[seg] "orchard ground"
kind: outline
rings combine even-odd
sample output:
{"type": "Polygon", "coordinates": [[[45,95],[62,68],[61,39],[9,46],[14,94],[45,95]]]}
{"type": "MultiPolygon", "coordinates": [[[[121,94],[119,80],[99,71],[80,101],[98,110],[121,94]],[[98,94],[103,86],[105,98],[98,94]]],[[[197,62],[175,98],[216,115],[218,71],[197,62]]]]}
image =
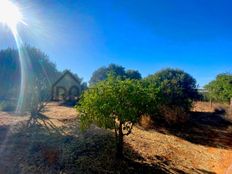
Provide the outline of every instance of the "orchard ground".
{"type": "Polygon", "coordinates": [[[91,128],[84,132],[79,131],[79,120],[75,109],[55,103],[49,103],[45,112],[41,114],[39,118],[33,119],[26,115],[20,116],[4,112],[0,112],[0,173],[103,173],[167,173],[178,174],[182,173],[211,174],[215,173],[220,174],[232,174],[232,124],[228,121],[224,119],[222,115],[213,112],[215,105],[211,108],[209,103],[197,102],[194,107],[190,118],[190,122],[182,126],[170,127],[163,125],[157,125],[150,129],[146,130],[139,126],[135,126],[131,134],[125,138],[125,160],[119,161],[114,160],[115,153],[113,131],[101,129],[93,125],[91,128]]]}

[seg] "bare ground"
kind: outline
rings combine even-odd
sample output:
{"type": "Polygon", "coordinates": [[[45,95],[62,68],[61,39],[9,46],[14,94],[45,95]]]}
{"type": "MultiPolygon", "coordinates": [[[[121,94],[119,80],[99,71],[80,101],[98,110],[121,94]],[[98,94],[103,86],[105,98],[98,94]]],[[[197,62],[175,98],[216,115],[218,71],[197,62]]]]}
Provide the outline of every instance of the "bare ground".
{"type": "Polygon", "coordinates": [[[6,174],[23,173],[160,173],[181,174],[185,173],[208,174],[218,173],[219,174],[228,174],[232,173],[232,136],[232,125],[220,116],[212,113],[213,110],[208,103],[196,103],[192,117],[191,122],[185,125],[176,127],[166,127],[162,125],[158,125],[154,129],[144,130],[138,126],[134,128],[132,134],[125,138],[125,142],[126,146],[125,151],[126,160],[120,161],[114,160],[114,141],[112,132],[101,129],[93,126],[86,132],[79,131],[79,121],[75,109],[65,106],[61,106],[56,103],[50,103],[45,111],[38,119],[34,120],[27,116],[17,116],[13,114],[5,113],[0,113],[0,173],[6,174]]]}

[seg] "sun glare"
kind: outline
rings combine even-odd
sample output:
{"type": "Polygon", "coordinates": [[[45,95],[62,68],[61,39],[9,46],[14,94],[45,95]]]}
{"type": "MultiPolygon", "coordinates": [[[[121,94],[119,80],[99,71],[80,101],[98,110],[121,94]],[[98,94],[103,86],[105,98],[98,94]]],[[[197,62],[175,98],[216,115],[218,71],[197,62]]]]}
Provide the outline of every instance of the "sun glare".
{"type": "Polygon", "coordinates": [[[15,31],[18,23],[24,23],[22,14],[19,9],[14,3],[9,0],[0,0],[0,23],[7,26],[8,27],[13,31],[15,31]]]}
{"type": "Polygon", "coordinates": [[[9,28],[11,31],[13,35],[16,42],[17,47],[19,55],[19,59],[21,72],[21,78],[20,91],[17,106],[16,112],[20,112],[22,108],[24,100],[24,96],[26,83],[26,61],[25,59],[27,58],[23,50],[21,50],[21,47],[23,43],[19,34],[17,30],[17,25],[21,23],[25,25],[27,24],[23,21],[23,16],[18,6],[11,1],[12,0],[0,0],[0,24],[9,28]]]}

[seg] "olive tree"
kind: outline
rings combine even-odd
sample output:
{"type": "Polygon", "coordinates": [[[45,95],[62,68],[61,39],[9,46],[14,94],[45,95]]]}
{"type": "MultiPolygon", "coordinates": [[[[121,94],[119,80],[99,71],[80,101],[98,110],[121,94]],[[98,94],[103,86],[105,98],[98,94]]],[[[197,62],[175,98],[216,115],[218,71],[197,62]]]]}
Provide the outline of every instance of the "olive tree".
{"type": "Polygon", "coordinates": [[[106,80],[98,83],[87,90],[83,94],[78,105],[76,106],[77,110],[80,114],[81,128],[86,128],[93,123],[101,127],[108,129],[114,129],[115,136],[116,142],[116,158],[123,158],[123,137],[130,134],[132,130],[133,126],[138,120],[141,115],[148,112],[156,110],[156,105],[159,99],[159,89],[153,89],[149,86],[145,87],[140,81],[136,80],[122,80],[115,78],[111,77],[106,80]]]}

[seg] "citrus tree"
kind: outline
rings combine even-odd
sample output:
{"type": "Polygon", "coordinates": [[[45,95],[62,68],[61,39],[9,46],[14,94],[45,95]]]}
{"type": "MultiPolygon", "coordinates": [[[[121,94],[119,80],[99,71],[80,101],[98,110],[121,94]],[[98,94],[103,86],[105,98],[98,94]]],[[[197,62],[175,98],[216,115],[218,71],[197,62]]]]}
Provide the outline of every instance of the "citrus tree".
{"type": "Polygon", "coordinates": [[[116,158],[123,158],[123,137],[130,134],[132,130],[133,125],[137,122],[139,118],[142,114],[155,111],[159,100],[159,90],[155,89],[151,86],[144,86],[141,81],[135,80],[122,80],[115,78],[111,77],[106,80],[98,83],[87,90],[83,94],[79,103],[76,107],[78,112],[80,112],[81,129],[86,129],[93,123],[101,127],[108,129],[114,129],[115,136],[116,142],[116,158]]]}

